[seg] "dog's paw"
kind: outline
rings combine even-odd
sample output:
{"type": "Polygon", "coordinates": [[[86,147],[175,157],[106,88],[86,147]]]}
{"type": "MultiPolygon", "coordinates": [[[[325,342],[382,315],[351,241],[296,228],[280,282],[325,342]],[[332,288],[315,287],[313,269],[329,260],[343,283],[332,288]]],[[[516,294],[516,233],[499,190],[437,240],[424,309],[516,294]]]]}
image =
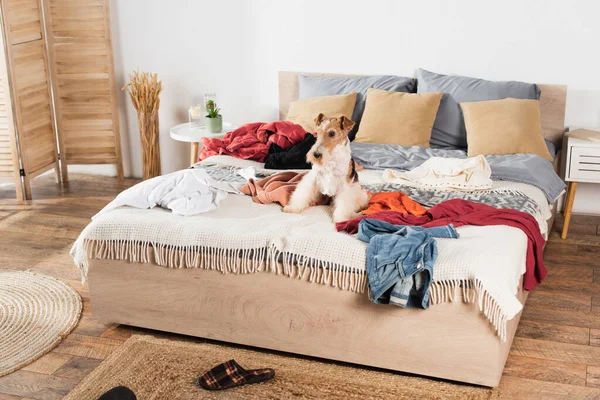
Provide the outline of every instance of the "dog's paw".
{"type": "Polygon", "coordinates": [[[338,214],[334,213],[332,217],[334,223],[337,223],[347,221],[353,219],[362,215],[363,214],[357,213],[338,214]]]}
{"type": "Polygon", "coordinates": [[[288,205],[283,207],[282,211],[286,213],[295,213],[297,214],[302,212],[303,211],[295,207],[292,207],[288,205]]]}

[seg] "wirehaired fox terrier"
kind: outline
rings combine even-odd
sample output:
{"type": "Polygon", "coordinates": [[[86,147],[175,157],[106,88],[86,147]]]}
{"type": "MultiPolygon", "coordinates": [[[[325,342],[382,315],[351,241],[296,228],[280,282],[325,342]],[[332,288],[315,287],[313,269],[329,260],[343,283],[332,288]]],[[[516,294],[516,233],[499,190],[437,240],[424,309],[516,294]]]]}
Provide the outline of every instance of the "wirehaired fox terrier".
{"type": "Polygon", "coordinates": [[[283,212],[294,213],[301,213],[312,204],[321,204],[324,196],[330,196],[333,201],[333,218],[334,222],[344,221],[355,217],[357,213],[368,206],[369,195],[360,185],[354,162],[351,157],[350,141],[347,136],[355,123],[344,116],[329,118],[320,113],[315,119],[316,129],[316,142],[307,154],[307,161],[312,164],[312,168],[302,179],[293,193],[287,206],[283,208],[283,212]]]}

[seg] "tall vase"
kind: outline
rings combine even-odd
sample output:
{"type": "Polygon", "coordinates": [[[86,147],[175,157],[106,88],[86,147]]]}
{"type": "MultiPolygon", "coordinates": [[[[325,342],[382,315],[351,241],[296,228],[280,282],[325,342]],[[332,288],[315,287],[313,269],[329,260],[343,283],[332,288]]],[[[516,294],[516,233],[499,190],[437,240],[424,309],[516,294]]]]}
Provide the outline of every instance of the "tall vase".
{"type": "Polygon", "coordinates": [[[138,112],[138,119],[142,149],[143,171],[143,179],[145,180],[161,175],[160,155],[159,132],[159,126],[158,111],[148,113],[142,112],[138,112]]]}

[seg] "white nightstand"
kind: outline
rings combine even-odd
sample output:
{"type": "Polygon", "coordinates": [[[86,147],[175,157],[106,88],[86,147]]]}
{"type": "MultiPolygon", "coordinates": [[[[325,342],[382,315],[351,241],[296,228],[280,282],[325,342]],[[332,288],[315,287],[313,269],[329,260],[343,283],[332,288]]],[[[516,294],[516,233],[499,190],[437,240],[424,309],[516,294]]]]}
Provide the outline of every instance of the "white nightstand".
{"type": "MultiPolygon", "coordinates": [[[[570,221],[572,208],[574,201],[578,183],[582,182],[587,183],[600,183],[600,142],[585,140],[574,137],[567,133],[566,161],[565,168],[565,179],[568,183],[568,190],[564,205],[564,224],[561,236],[562,240],[566,238],[570,221]]],[[[577,130],[572,132],[577,135],[577,130]]]]}
{"type": "Polygon", "coordinates": [[[202,140],[202,138],[221,138],[224,134],[237,128],[237,126],[230,123],[224,122],[222,131],[218,133],[211,133],[204,127],[191,127],[189,123],[185,123],[174,126],[170,131],[171,138],[178,141],[187,142],[191,143],[190,160],[191,165],[195,164],[198,159],[199,144],[202,140]]]}

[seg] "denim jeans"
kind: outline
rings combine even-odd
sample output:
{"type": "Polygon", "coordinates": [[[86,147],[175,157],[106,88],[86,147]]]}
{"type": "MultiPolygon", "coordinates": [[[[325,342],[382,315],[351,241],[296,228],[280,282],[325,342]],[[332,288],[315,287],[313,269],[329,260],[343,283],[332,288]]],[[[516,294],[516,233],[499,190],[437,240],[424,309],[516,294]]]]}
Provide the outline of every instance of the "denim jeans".
{"type": "Polygon", "coordinates": [[[433,269],[437,256],[437,245],[435,237],[448,238],[458,238],[459,234],[452,225],[429,228],[414,226],[394,225],[386,222],[372,219],[364,219],[359,223],[358,239],[369,243],[367,251],[367,273],[369,284],[369,297],[372,302],[380,304],[392,304],[404,307],[419,307],[424,309],[429,308],[430,286],[433,276],[433,269]]]}

